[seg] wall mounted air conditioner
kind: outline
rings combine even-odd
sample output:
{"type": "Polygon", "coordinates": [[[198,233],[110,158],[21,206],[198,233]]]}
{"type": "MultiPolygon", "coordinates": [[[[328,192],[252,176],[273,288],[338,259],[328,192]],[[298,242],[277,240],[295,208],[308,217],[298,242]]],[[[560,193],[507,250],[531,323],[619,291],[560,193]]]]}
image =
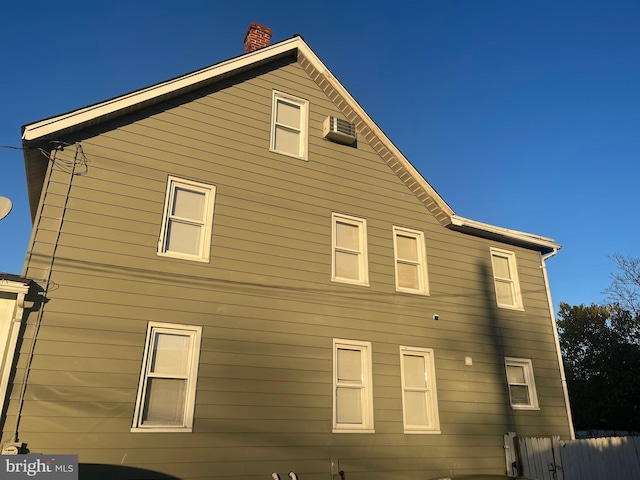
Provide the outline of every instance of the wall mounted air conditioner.
{"type": "Polygon", "coordinates": [[[349,122],[335,117],[329,116],[323,121],[323,136],[329,140],[338,143],[349,145],[353,144],[356,140],[356,131],[355,124],[349,122]]]}

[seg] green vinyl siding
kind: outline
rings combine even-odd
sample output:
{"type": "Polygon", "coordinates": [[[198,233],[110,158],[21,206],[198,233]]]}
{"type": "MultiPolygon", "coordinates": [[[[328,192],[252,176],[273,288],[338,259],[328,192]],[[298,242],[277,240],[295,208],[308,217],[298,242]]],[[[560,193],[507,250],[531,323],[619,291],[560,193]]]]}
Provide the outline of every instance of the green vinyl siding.
{"type": "MultiPolygon", "coordinates": [[[[520,435],[569,435],[539,253],[446,229],[360,134],[356,149],[322,139],[322,122],[327,115],[345,116],[297,62],[282,62],[157,105],[74,135],[68,142],[79,141],[89,162],[87,174],[71,178],[62,169],[50,169],[26,265],[26,277],[44,279],[52,271],[25,395],[19,434],[33,452],[77,453],[82,463],[125,464],[186,478],[268,478],[272,472],[294,471],[307,480],[329,478],[330,459],[338,459],[349,480],[385,478],[423,478],[455,470],[504,470],[503,434],[514,430],[520,435]],[[130,433],[148,321],[203,325],[193,433],[130,433]],[[160,257],[156,254],[168,174],[217,187],[209,263],[160,257]],[[332,341],[337,338],[372,342],[375,434],[332,434],[332,341]],[[398,345],[433,349],[437,380],[441,435],[404,435],[398,345]],[[370,287],[331,283],[331,212],[367,219],[370,287]],[[272,88],[309,101],[309,151],[308,162],[269,151],[272,88]],[[392,225],[425,232],[430,297],[395,292],[392,225]],[[496,309],[490,254],[492,245],[515,252],[525,311],[496,309]],[[540,411],[515,411],[510,408],[504,368],[504,356],[532,358],[540,411]],[[473,357],[473,366],[464,366],[465,356],[473,357]]],[[[29,313],[2,440],[10,437],[38,312],[29,313]]],[[[73,159],[73,146],[57,154],[60,161],[73,159]]]]}

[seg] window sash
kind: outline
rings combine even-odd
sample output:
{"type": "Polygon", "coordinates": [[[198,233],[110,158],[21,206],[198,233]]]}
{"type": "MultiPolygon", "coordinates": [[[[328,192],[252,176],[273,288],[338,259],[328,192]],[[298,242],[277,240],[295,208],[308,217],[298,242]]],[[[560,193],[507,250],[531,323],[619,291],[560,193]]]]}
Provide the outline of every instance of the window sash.
{"type": "Polygon", "coordinates": [[[435,374],[435,368],[433,360],[433,350],[415,347],[400,346],[401,380],[402,386],[403,418],[405,433],[440,433],[437,399],[437,392],[435,374]],[[419,359],[422,361],[418,362],[409,359],[419,359]],[[415,371],[416,367],[419,371],[415,371]]]}
{"type": "Polygon", "coordinates": [[[198,363],[202,327],[149,322],[147,336],[132,427],[132,431],[192,431],[198,363]]]}
{"type": "Polygon", "coordinates": [[[215,192],[214,186],[170,176],[168,179],[162,224],[158,244],[158,255],[200,261],[209,261],[215,192]],[[188,212],[195,208],[196,212],[188,212]]]}
{"type": "Polygon", "coordinates": [[[509,357],[505,357],[506,378],[509,392],[510,403],[513,409],[538,409],[538,403],[532,363],[531,359],[524,359],[509,357]]]}
{"type": "Polygon", "coordinates": [[[491,247],[491,256],[497,307],[523,310],[522,298],[518,280],[517,267],[515,255],[513,252],[498,249],[491,247]]]}
{"type": "Polygon", "coordinates": [[[396,290],[409,293],[428,294],[428,277],[426,261],[426,250],[423,232],[393,226],[396,290]],[[413,245],[407,243],[407,239],[413,241],[413,245]],[[412,251],[406,252],[408,246],[412,251]],[[405,255],[410,252],[412,255],[405,255]]]}
{"type": "Polygon", "coordinates": [[[270,150],[279,153],[307,160],[307,148],[308,137],[307,133],[308,117],[308,101],[283,93],[274,90],[272,96],[272,110],[270,150]]]}
{"type": "Polygon", "coordinates": [[[333,432],[337,433],[348,432],[373,432],[373,408],[371,362],[371,343],[367,342],[334,339],[333,432]]]}
{"type": "Polygon", "coordinates": [[[345,215],[332,213],[332,280],[347,283],[368,285],[367,245],[366,230],[366,220],[345,215]]]}

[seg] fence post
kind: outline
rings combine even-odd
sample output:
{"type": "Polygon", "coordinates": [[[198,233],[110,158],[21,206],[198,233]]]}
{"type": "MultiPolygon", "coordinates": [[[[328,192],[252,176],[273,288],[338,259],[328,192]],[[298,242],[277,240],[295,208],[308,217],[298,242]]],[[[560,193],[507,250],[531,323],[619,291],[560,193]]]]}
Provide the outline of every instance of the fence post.
{"type": "Polygon", "coordinates": [[[518,450],[516,444],[516,432],[509,432],[504,435],[504,444],[506,467],[506,475],[517,475],[520,468],[517,466],[520,465],[519,456],[518,450]]]}
{"type": "Polygon", "coordinates": [[[555,473],[554,478],[557,480],[564,480],[564,471],[563,469],[561,452],[562,444],[559,436],[552,436],[552,453],[554,461],[554,469],[555,473]]]}

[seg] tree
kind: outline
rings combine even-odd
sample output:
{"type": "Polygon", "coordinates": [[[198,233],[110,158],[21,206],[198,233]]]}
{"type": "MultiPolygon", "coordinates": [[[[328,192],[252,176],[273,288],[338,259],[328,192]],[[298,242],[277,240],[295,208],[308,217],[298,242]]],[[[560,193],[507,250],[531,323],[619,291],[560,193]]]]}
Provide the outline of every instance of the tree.
{"type": "Polygon", "coordinates": [[[640,346],[637,341],[637,318],[618,304],[608,305],[572,306],[561,302],[558,317],[558,324],[561,348],[564,360],[571,405],[576,429],[619,429],[640,431],[640,374],[640,346]]]}
{"type": "Polygon", "coordinates": [[[610,303],[618,305],[623,309],[631,313],[632,319],[635,324],[628,334],[638,341],[639,337],[638,325],[640,322],[640,258],[637,258],[615,254],[610,257],[618,268],[618,272],[611,275],[611,285],[604,291],[610,303]]]}

